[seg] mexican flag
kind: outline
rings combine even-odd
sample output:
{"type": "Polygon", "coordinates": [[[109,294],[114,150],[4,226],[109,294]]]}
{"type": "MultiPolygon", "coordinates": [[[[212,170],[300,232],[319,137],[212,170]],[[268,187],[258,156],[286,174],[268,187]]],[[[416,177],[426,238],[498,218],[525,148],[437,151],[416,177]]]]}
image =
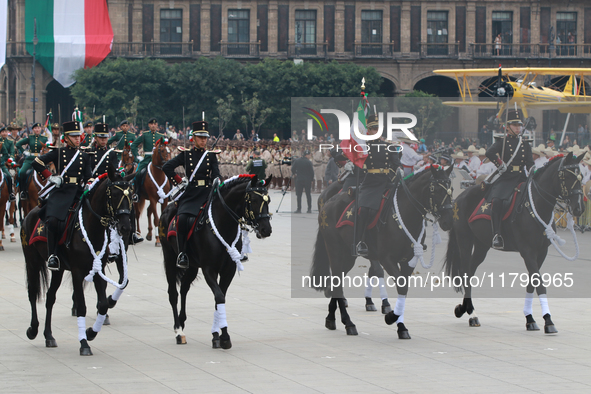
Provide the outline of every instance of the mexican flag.
{"type": "Polygon", "coordinates": [[[108,12],[106,0],[26,0],[25,5],[25,37],[28,53],[33,54],[34,22],[35,18],[38,42],[36,46],[36,57],[39,63],[64,87],[70,87],[75,81],[72,73],[81,68],[90,68],[96,66],[110,53],[113,39],[113,32],[108,12]]]}
{"type": "MultiPolygon", "coordinates": [[[[368,156],[367,151],[367,146],[365,141],[356,137],[354,130],[354,124],[352,123],[350,130],[350,139],[343,140],[340,145],[343,154],[358,167],[363,168],[364,162],[368,156]]],[[[362,97],[357,108],[358,126],[359,133],[365,135],[367,134],[366,117],[369,113],[369,103],[366,96],[362,97]]]]}

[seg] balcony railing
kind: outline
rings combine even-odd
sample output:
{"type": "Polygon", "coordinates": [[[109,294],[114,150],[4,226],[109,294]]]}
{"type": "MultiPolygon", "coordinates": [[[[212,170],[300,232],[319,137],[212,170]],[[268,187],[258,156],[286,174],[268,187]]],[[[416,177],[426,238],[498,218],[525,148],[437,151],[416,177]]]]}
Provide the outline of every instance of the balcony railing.
{"type": "Polygon", "coordinates": [[[355,42],[354,49],[354,56],[357,58],[392,58],[394,54],[393,49],[393,43],[367,43],[355,42]]]}
{"type": "Polygon", "coordinates": [[[455,43],[420,43],[421,50],[420,54],[422,58],[440,57],[445,58],[459,58],[459,44],[455,43]]]}
{"type": "Polygon", "coordinates": [[[243,43],[239,42],[233,43],[221,41],[220,43],[221,47],[221,55],[225,57],[232,58],[259,58],[259,52],[260,42],[255,42],[243,43]]]}
{"type": "Polygon", "coordinates": [[[114,42],[112,45],[112,49],[109,55],[111,57],[136,57],[140,58],[147,57],[193,57],[193,43],[179,43],[149,42],[145,43],[141,42],[114,42]]]}
{"type": "Polygon", "coordinates": [[[575,59],[584,58],[591,59],[591,44],[549,44],[545,43],[541,44],[484,44],[472,43],[470,46],[470,55],[474,58],[492,58],[496,57],[525,58],[571,58],[575,59]]]}
{"type": "Polygon", "coordinates": [[[328,58],[328,43],[302,43],[288,42],[288,58],[328,58]]]}

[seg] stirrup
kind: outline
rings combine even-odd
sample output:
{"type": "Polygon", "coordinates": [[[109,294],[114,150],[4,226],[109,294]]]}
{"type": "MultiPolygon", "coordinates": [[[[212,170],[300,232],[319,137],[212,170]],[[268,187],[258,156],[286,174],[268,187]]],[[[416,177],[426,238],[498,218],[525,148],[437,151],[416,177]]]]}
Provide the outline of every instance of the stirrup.
{"type": "Polygon", "coordinates": [[[13,202],[16,201],[16,197],[14,193],[11,192],[9,196],[9,202],[13,202]]]}
{"type": "Polygon", "coordinates": [[[495,234],[495,235],[492,242],[492,247],[495,249],[499,250],[503,250],[504,248],[504,241],[501,235],[499,234],[495,234]]]}
{"type": "Polygon", "coordinates": [[[133,203],[137,203],[139,200],[138,194],[134,193],[132,193],[132,201],[133,203]]]}
{"type": "Polygon", "coordinates": [[[23,192],[20,192],[20,199],[23,200],[27,200],[28,198],[27,193],[25,191],[21,191],[23,192]]]}
{"type": "Polygon", "coordinates": [[[55,271],[59,271],[60,267],[60,262],[58,257],[54,254],[53,254],[51,255],[50,255],[47,262],[47,266],[49,270],[55,271]]]}
{"type": "Polygon", "coordinates": [[[176,266],[179,268],[184,269],[190,268],[189,267],[189,260],[187,254],[184,252],[180,252],[177,258],[176,266]]]}
{"type": "Polygon", "coordinates": [[[356,246],[356,251],[359,256],[363,257],[367,257],[368,255],[368,248],[365,242],[360,240],[356,246]]]}

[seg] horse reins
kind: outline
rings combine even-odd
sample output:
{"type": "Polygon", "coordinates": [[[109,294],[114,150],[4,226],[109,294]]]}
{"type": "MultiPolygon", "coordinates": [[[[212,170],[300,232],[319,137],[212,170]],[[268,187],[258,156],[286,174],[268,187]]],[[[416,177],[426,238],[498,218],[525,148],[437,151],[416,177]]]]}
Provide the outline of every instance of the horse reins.
{"type": "Polygon", "coordinates": [[[110,225],[115,224],[117,220],[116,217],[123,214],[131,214],[130,209],[120,209],[120,208],[126,198],[131,208],[132,202],[131,197],[133,190],[129,182],[125,181],[121,181],[111,182],[109,179],[106,192],[107,196],[107,216],[101,216],[92,209],[89,198],[85,198],[85,202],[87,207],[92,214],[99,219],[100,222],[103,227],[107,227],[110,225]],[[113,208],[111,189],[113,187],[120,190],[123,194],[117,205],[113,208]]]}
{"type": "Polygon", "coordinates": [[[268,190],[264,187],[257,187],[253,188],[248,184],[246,191],[246,198],[245,215],[243,220],[241,216],[235,213],[226,203],[218,187],[216,190],[218,197],[223,207],[230,215],[235,222],[241,225],[248,225],[255,229],[258,227],[258,220],[264,218],[272,218],[272,213],[263,214],[264,205],[269,203],[268,190]],[[251,192],[262,197],[263,201],[256,216],[252,208],[251,192]]]}
{"type": "Polygon", "coordinates": [[[446,180],[434,179],[432,175],[431,177],[429,189],[430,190],[429,199],[430,209],[428,209],[417,200],[411,193],[403,179],[401,179],[401,184],[403,189],[409,200],[416,210],[425,218],[426,214],[431,213],[438,220],[440,216],[438,213],[438,209],[437,205],[433,200],[436,185],[442,187],[446,192],[446,193],[440,204],[440,209],[452,209],[451,199],[452,193],[451,184],[451,180],[447,179],[446,180]],[[445,204],[445,200],[449,198],[449,204],[445,204]]]}

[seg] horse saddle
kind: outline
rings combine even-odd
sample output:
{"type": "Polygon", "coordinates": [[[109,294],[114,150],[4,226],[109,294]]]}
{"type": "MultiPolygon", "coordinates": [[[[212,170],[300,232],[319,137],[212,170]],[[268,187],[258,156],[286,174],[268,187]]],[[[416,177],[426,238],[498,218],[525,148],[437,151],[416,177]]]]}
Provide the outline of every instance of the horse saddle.
{"type": "MultiPolygon", "coordinates": [[[[354,226],[354,214],[355,200],[352,200],[347,206],[341,215],[336,225],[336,229],[344,226],[354,226]]],[[[382,197],[380,207],[372,221],[368,224],[367,229],[371,229],[376,226],[381,215],[387,198],[391,190],[387,190],[382,197]]],[[[349,195],[354,195],[354,187],[351,187],[348,192],[349,195]]]]}
{"type": "MultiPolygon", "coordinates": [[[[204,204],[200,209],[197,217],[191,216],[189,219],[189,223],[190,229],[187,235],[187,240],[189,240],[193,233],[199,230],[202,226],[204,221],[199,219],[204,216],[204,209],[207,204],[204,204]]],[[[174,236],[175,237],[177,236],[178,222],[178,215],[175,215],[172,221],[169,223],[167,235],[167,240],[174,236]]]]}
{"type": "MultiPolygon", "coordinates": [[[[47,229],[44,222],[40,219],[38,219],[29,240],[29,246],[37,242],[47,242],[47,229]]],[[[62,235],[59,241],[58,240],[58,245],[64,245],[69,236],[73,233],[69,230],[74,227],[76,221],[72,219],[74,212],[69,212],[62,235]]]]}
{"type": "MultiPolygon", "coordinates": [[[[520,206],[523,201],[523,199],[526,195],[525,188],[526,183],[522,182],[518,186],[514,192],[510,201],[505,201],[503,205],[503,213],[502,221],[507,220],[511,215],[515,207],[516,206],[520,206]]],[[[480,219],[491,220],[492,206],[492,202],[490,198],[483,198],[471,215],[469,219],[469,224],[480,219]]]]}

